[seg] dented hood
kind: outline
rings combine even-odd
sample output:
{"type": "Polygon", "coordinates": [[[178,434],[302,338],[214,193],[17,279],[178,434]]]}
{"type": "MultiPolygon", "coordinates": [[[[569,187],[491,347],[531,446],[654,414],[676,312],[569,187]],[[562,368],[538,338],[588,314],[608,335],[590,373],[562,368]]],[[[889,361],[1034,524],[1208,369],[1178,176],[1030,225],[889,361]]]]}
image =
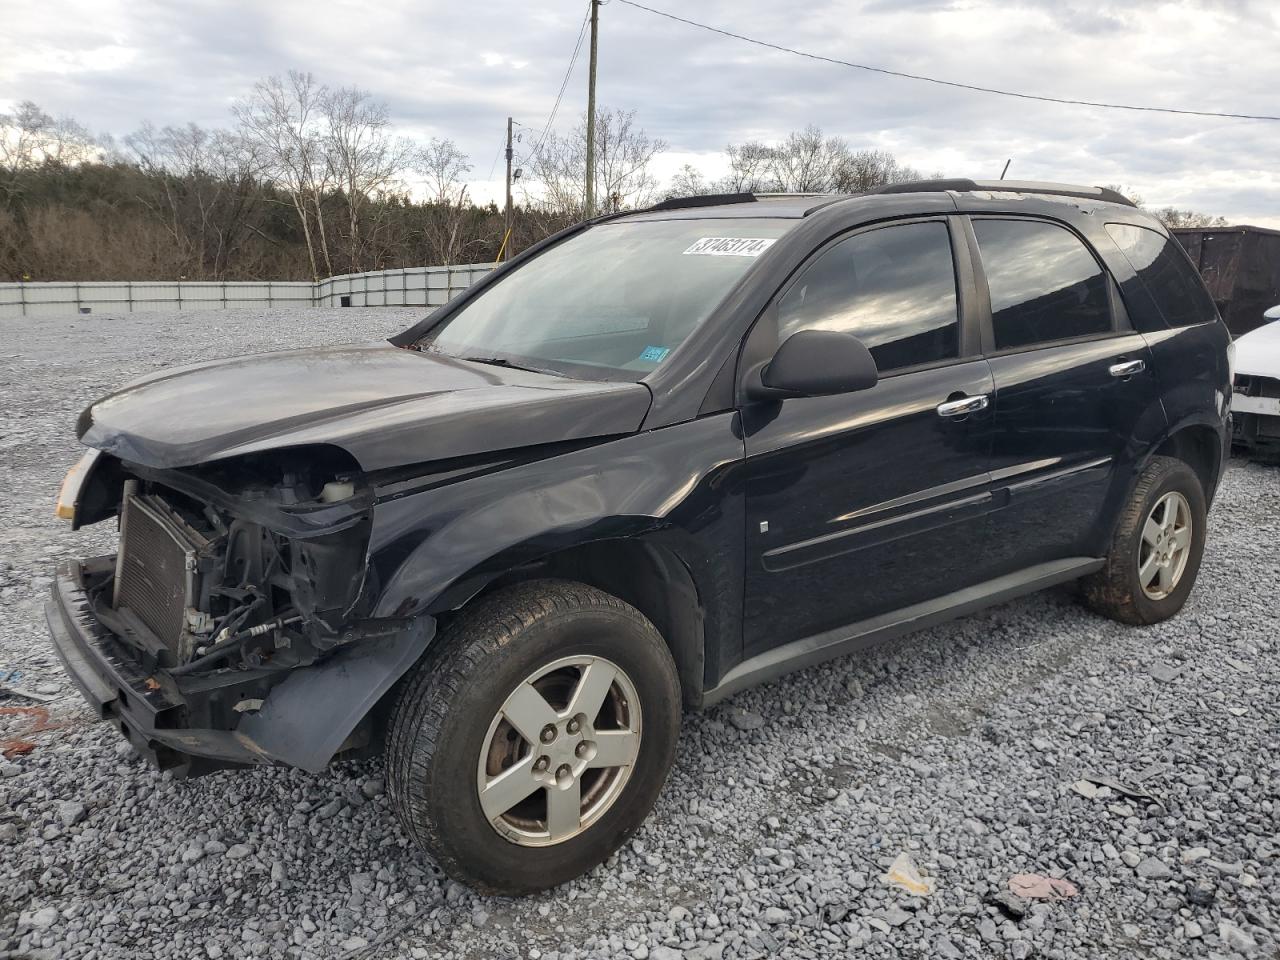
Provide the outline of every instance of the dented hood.
{"type": "Polygon", "coordinates": [[[331,444],[345,449],[367,470],[553,442],[635,432],[649,409],[650,392],[643,384],[584,381],[414,352],[379,342],[233,358],[164,370],[138,380],[90,405],[80,417],[77,431],[83,443],[132,462],[159,468],[181,467],[254,452],[312,444],[331,444]]]}

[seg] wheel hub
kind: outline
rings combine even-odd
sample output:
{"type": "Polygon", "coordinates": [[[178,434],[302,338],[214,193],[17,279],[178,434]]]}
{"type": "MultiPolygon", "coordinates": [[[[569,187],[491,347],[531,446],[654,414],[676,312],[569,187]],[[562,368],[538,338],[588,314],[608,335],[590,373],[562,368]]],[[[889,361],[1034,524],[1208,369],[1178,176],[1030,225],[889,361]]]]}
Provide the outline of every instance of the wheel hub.
{"type": "Polygon", "coordinates": [[[534,778],[548,787],[568,790],[586,771],[598,752],[594,739],[594,728],[578,714],[576,717],[562,719],[555,725],[549,725],[556,733],[549,741],[544,736],[536,752],[538,756],[532,770],[534,778]]]}

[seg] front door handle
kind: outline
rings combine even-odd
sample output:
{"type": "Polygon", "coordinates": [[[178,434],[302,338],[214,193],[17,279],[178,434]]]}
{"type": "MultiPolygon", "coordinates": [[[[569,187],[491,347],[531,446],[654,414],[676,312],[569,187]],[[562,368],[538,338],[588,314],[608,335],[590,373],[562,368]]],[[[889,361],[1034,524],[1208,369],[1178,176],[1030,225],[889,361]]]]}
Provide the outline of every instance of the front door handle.
{"type": "Polygon", "coordinates": [[[1145,362],[1139,358],[1135,360],[1118,362],[1109,367],[1109,372],[1112,377],[1123,378],[1132,376],[1145,370],[1145,362]]]}
{"type": "Polygon", "coordinates": [[[987,409],[990,401],[989,395],[984,394],[964,397],[940,403],[936,408],[937,414],[942,417],[960,417],[987,409]]]}

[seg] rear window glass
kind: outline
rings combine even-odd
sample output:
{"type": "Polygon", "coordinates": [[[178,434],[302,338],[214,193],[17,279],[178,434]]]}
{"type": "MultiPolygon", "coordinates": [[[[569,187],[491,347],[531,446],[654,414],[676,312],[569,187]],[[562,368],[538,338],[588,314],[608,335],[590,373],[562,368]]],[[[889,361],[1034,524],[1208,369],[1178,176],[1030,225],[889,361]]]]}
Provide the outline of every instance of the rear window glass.
{"type": "Polygon", "coordinates": [[[1097,261],[1075,234],[1051,223],[1026,220],[975,219],[973,223],[990,291],[995,348],[1000,351],[1109,332],[1112,328],[1108,278],[1097,261]]]}
{"type": "Polygon", "coordinates": [[[1166,322],[1173,327],[1179,327],[1217,320],[1216,307],[1192,265],[1176,241],[1150,229],[1130,224],[1108,223],[1105,228],[1119,247],[1156,303],[1166,322]]]}

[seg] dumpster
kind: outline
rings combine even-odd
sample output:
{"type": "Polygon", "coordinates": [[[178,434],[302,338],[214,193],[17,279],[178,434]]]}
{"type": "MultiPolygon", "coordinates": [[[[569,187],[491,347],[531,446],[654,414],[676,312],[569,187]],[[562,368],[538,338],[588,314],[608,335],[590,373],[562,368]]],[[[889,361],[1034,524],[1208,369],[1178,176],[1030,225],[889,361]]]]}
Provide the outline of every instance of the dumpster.
{"type": "Polygon", "coordinates": [[[1264,311],[1280,303],[1280,230],[1243,225],[1208,228],[1175,228],[1170,231],[1181,243],[1198,269],[1231,333],[1238,337],[1262,325],[1264,311]]]}

